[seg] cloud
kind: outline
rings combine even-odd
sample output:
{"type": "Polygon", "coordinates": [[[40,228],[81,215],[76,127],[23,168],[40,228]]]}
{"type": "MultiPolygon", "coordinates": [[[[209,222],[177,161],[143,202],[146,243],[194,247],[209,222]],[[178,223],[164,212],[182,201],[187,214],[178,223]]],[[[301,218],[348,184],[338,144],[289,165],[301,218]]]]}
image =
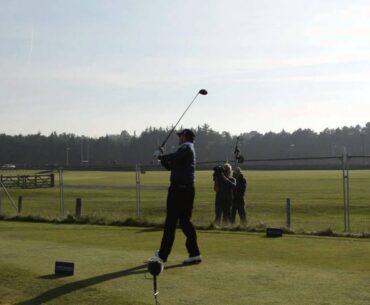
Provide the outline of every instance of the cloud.
{"type": "MultiPolygon", "coordinates": [[[[368,53],[368,49],[370,46],[370,42],[369,38],[370,34],[370,4],[362,5],[349,3],[346,7],[342,7],[334,11],[324,13],[317,15],[314,19],[312,24],[305,32],[305,36],[309,43],[325,48],[331,49],[335,49],[335,53],[344,54],[352,53],[353,55],[360,54],[363,56],[368,53]]],[[[369,59],[369,55],[366,55],[367,59],[369,59]]]]}

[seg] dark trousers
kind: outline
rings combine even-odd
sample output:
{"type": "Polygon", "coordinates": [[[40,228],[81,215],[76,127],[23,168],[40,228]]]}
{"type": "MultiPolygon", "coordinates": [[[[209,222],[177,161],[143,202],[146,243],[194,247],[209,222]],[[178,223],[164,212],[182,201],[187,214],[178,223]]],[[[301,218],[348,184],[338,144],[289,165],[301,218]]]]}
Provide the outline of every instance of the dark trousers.
{"type": "Polygon", "coordinates": [[[246,213],[244,205],[244,203],[240,204],[236,203],[233,203],[231,210],[231,220],[234,225],[235,221],[236,215],[237,210],[240,218],[240,222],[243,224],[247,223],[246,222],[246,213]]]}
{"type": "Polygon", "coordinates": [[[195,193],[194,187],[178,187],[170,186],[168,191],[167,202],[167,213],[163,235],[159,252],[159,257],[164,261],[166,261],[171,251],[175,237],[176,228],[178,222],[182,230],[186,237],[186,246],[189,256],[198,256],[200,253],[197,243],[197,238],[196,231],[190,220],[191,218],[195,193]]]}
{"type": "Polygon", "coordinates": [[[231,217],[230,213],[231,205],[226,202],[220,202],[222,203],[216,202],[215,207],[215,221],[214,221],[216,225],[221,225],[221,216],[223,225],[227,225],[230,223],[231,217]]]}
{"type": "Polygon", "coordinates": [[[231,214],[232,194],[229,192],[221,191],[217,191],[219,192],[216,192],[215,205],[215,221],[214,221],[216,225],[221,225],[221,216],[222,218],[222,224],[227,226],[230,224],[231,220],[231,214]]]}

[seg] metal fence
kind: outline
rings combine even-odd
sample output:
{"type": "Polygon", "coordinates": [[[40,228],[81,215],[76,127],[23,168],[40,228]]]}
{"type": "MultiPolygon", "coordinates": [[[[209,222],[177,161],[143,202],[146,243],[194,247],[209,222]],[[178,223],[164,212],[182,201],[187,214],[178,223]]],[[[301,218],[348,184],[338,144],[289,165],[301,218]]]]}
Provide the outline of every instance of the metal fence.
{"type": "MultiPolygon", "coordinates": [[[[249,174],[253,170],[258,173],[264,170],[273,170],[272,175],[279,173],[280,177],[287,180],[291,187],[282,185],[276,182],[270,189],[264,189],[255,173],[248,177],[247,206],[247,211],[249,222],[252,226],[269,225],[307,231],[314,231],[330,229],[337,231],[350,232],[370,232],[370,192],[367,187],[367,182],[370,183],[370,171],[361,170],[361,165],[365,165],[366,161],[370,160],[370,156],[356,156],[348,155],[345,151],[339,156],[305,157],[262,159],[247,159],[242,163],[238,163],[233,160],[229,162],[235,166],[239,166],[249,174]],[[323,169],[333,175],[332,184],[325,185],[328,178],[321,177],[324,173],[318,169],[323,169]],[[301,172],[299,184],[294,184],[294,177],[297,172],[301,172]],[[304,185],[308,169],[312,178],[306,180],[308,184],[315,181],[312,185],[304,185]],[[350,183],[350,168],[351,162],[356,168],[352,170],[353,178],[350,183]],[[317,182],[324,178],[323,183],[317,182]],[[310,194],[303,197],[302,193],[310,194]]],[[[136,166],[136,204],[137,216],[145,214],[142,207],[147,206],[142,203],[141,194],[143,185],[140,180],[141,172],[153,167],[136,166]]],[[[210,182],[208,185],[200,184],[197,188],[197,193],[208,193],[208,201],[209,211],[213,211],[212,204],[212,186],[210,182]]],[[[197,163],[198,167],[208,170],[227,161],[222,160],[197,163]]],[[[201,216],[206,215],[210,223],[213,215],[202,210],[201,216]]],[[[205,223],[204,219],[195,216],[196,221],[203,224],[205,223]]],[[[199,199],[201,206],[205,207],[204,197],[199,199]]]]}
{"type": "MultiPolygon", "coordinates": [[[[289,227],[295,230],[324,230],[329,228],[341,232],[370,232],[370,174],[370,170],[352,170],[351,165],[354,160],[369,161],[370,156],[350,156],[344,154],[336,157],[270,159],[260,159],[246,160],[241,164],[233,164],[241,167],[248,180],[248,188],[246,196],[248,225],[253,227],[264,226],[289,227]],[[322,167],[326,170],[317,170],[322,167]],[[316,169],[311,169],[314,164],[316,169]]],[[[21,214],[48,217],[59,217],[69,214],[92,218],[103,218],[110,222],[132,218],[138,218],[153,223],[163,223],[165,214],[165,204],[169,179],[168,172],[158,171],[159,166],[137,166],[134,170],[122,172],[100,172],[59,170],[56,179],[56,187],[49,189],[8,189],[9,196],[13,198],[11,202],[4,189],[0,189],[0,213],[7,215],[21,214]],[[21,209],[17,208],[16,202],[20,195],[23,199],[21,209]]],[[[223,160],[199,163],[201,170],[197,171],[196,196],[193,220],[196,225],[208,225],[214,220],[214,196],[212,174],[212,166],[223,164],[223,160]]]]}
{"type": "Polygon", "coordinates": [[[0,175],[0,184],[7,188],[24,188],[22,189],[31,188],[43,188],[54,187],[54,174],[46,174],[24,175],[0,175]]]}

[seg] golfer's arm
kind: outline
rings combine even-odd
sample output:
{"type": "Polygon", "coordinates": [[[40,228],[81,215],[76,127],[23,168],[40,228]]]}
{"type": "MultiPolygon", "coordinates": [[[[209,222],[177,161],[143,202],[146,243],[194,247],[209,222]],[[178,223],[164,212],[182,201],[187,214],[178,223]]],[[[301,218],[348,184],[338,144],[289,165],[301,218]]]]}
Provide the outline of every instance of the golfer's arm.
{"type": "Polygon", "coordinates": [[[236,182],[235,180],[231,180],[226,177],[223,177],[223,179],[224,183],[233,188],[237,187],[236,186],[236,182]]]}
{"type": "Polygon", "coordinates": [[[181,148],[174,153],[169,154],[165,155],[162,156],[161,161],[172,163],[177,162],[175,163],[180,163],[184,160],[185,160],[189,152],[189,148],[188,148],[184,147],[186,148],[181,148]]]}
{"type": "Polygon", "coordinates": [[[162,165],[165,169],[170,170],[172,169],[172,165],[170,161],[169,163],[168,161],[163,159],[162,157],[161,160],[160,159],[162,165]]]}

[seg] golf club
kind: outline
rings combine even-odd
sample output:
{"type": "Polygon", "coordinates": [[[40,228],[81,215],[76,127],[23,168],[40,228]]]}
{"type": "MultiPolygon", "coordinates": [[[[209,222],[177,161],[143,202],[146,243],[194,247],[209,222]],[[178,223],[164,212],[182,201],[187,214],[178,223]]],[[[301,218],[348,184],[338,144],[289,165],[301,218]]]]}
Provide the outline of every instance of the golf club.
{"type": "Polygon", "coordinates": [[[162,261],[159,257],[153,257],[149,259],[147,267],[148,270],[153,277],[153,285],[155,304],[158,305],[159,303],[157,298],[159,293],[159,292],[157,288],[157,276],[163,271],[164,267],[164,265],[162,261]]]}
{"type": "Polygon", "coordinates": [[[201,89],[195,96],[189,105],[183,113],[177,122],[171,130],[165,139],[162,143],[160,147],[161,148],[163,148],[166,143],[173,132],[176,128],[178,124],[181,120],[190,107],[193,103],[199,94],[202,95],[206,95],[208,94],[207,90],[203,89],[201,89]]]}

